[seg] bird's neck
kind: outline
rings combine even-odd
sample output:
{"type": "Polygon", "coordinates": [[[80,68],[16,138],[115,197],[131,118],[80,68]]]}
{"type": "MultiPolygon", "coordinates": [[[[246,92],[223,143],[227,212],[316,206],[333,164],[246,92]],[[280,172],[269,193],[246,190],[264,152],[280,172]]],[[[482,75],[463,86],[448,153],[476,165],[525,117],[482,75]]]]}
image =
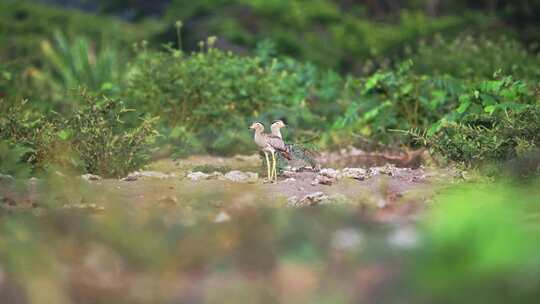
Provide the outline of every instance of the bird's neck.
{"type": "Polygon", "coordinates": [[[263,130],[257,129],[256,128],[254,135],[255,133],[255,138],[258,138],[262,136],[263,132],[263,130]]]}
{"type": "Polygon", "coordinates": [[[280,138],[282,138],[281,131],[280,133],[280,128],[276,126],[271,126],[271,131],[272,135],[277,136],[280,138]]]}

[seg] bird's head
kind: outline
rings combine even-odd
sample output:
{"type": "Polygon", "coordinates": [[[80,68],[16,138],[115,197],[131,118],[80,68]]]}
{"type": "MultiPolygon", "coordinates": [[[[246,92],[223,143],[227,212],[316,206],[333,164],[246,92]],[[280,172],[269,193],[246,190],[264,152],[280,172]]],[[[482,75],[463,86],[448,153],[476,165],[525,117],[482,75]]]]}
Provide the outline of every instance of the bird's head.
{"type": "Polygon", "coordinates": [[[260,132],[264,131],[264,126],[262,122],[260,122],[256,121],[258,122],[253,122],[249,128],[250,129],[254,129],[256,131],[260,132]]]}
{"type": "Polygon", "coordinates": [[[286,124],[281,120],[274,120],[272,124],[272,128],[282,128],[286,127],[286,124]]]}

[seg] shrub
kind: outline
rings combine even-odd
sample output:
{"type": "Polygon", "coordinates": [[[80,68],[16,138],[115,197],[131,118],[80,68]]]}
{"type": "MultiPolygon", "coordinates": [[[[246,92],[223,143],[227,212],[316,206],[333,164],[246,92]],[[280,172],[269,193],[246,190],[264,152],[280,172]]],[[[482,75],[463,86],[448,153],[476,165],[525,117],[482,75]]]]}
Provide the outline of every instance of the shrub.
{"type": "Polygon", "coordinates": [[[348,143],[353,142],[355,136],[365,137],[373,141],[395,145],[412,143],[410,138],[397,131],[418,128],[422,129],[430,127],[434,123],[455,105],[458,95],[463,89],[463,83],[450,77],[430,77],[416,74],[410,70],[413,64],[409,61],[401,64],[396,71],[390,70],[382,70],[362,79],[350,78],[341,97],[348,103],[346,110],[334,123],[330,132],[324,140],[331,143],[348,143]]]}
{"type": "Polygon", "coordinates": [[[119,21],[112,18],[93,15],[74,10],[61,9],[26,1],[16,1],[8,0],[0,2],[0,49],[0,60],[5,61],[15,59],[26,64],[38,65],[41,61],[40,50],[40,44],[42,40],[50,39],[55,31],[60,30],[64,31],[68,38],[72,38],[77,35],[82,35],[93,41],[97,41],[113,39],[126,43],[138,41],[158,30],[160,26],[154,23],[145,23],[144,27],[119,21]]]}
{"type": "Polygon", "coordinates": [[[102,42],[98,48],[88,39],[82,36],[75,37],[73,41],[69,41],[62,32],[56,31],[54,34],[54,39],[52,43],[48,40],[42,41],[41,46],[44,62],[44,70],[47,74],[48,85],[51,86],[55,84],[63,89],[71,89],[83,86],[95,92],[113,93],[118,94],[125,72],[125,63],[120,58],[125,58],[114,40],[102,42]]]}
{"type": "Polygon", "coordinates": [[[475,166],[490,162],[500,162],[527,154],[540,146],[540,108],[535,91],[529,86],[520,81],[515,81],[510,77],[499,77],[493,80],[484,81],[474,86],[459,97],[459,103],[456,108],[431,127],[424,137],[425,142],[438,154],[449,160],[465,164],[469,166],[475,166]]]}
{"type": "Polygon", "coordinates": [[[109,176],[120,176],[140,167],[147,162],[150,156],[152,142],[156,134],[154,129],[155,119],[145,118],[132,126],[126,126],[122,119],[129,110],[124,105],[122,101],[105,98],[97,98],[86,94],[81,95],[83,100],[79,109],[68,115],[53,113],[49,116],[28,111],[25,102],[9,108],[8,114],[0,120],[0,139],[7,141],[9,144],[24,147],[28,152],[21,156],[21,161],[31,164],[35,170],[45,170],[53,166],[67,167],[85,172],[109,176]]]}
{"type": "MultiPolygon", "coordinates": [[[[219,46],[230,49],[250,50],[254,48],[258,41],[269,39],[275,43],[279,52],[300,60],[312,62],[318,65],[338,70],[362,72],[364,67],[371,67],[368,59],[380,56],[389,56],[399,51],[404,43],[412,43],[420,37],[430,36],[438,32],[449,34],[460,31],[465,27],[482,28],[487,18],[480,15],[452,16],[441,16],[431,19],[421,12],[403,10],[393,17],[394,22],[386,22],[380,19],[375,21],[367,11],[365,5],[349,1],[345,3],[328,0],[290,0],[258,1],[234,0],[230,1],[216,0],[204,1],[172,1],[166,17],[171,23],[178,19],[184,20],[188,29],[183,35],[184,45],[192,49],[196,48],[196,43],[210,33],[223,37],[223,43],[219,46]]],[[[174,31],[168,31],[166,36],[172,39],[176,38],[174,31]]]]}
{"type": "MultiPolygon", "coordinates": [[[[133,66],[128,81],[127,99],[131,105],[142,111],[161,116],[162,128],[171,130],[167,132],[175,145],[188,145],[192,147],[200,147],[211,153],[232,153],[245,152],[252,143],[251,133],[247,128],[252,120],[262,119],[270,121],[285,115],[298,126],[316,126],[323,118],[310,110],[312,104],[308,97],[317,92],[319,75],[314,67],[306,66],[283,60],[269,60],[257,56],[245,57],[222,51],[212,47],[215,38],[210,37],[206,44],[202,44],[203,51],[189,55],[173,49],[163,52],[143,51],[133,66]]],[[[314,97],[312,102],[319,102],[314,97]]]]}
{"type": "Polygon", "coordinates": [[[413,69],[418,73],[428,75],[436,75],[447,74],[457,78],[476,79],[490,78],[495,70],[499,69],[504,73],[522,79],[540,79],[540,55],[531,53],[517,41],[505,36],[492,39],[483,36],[479,37],[464,35],[452,40],[445,39],[442,35],[437,35],[435,39],[430,40],[429,43],[422,41],[419,45],[417,51],[410,55],[415,64],[413,69]]]}

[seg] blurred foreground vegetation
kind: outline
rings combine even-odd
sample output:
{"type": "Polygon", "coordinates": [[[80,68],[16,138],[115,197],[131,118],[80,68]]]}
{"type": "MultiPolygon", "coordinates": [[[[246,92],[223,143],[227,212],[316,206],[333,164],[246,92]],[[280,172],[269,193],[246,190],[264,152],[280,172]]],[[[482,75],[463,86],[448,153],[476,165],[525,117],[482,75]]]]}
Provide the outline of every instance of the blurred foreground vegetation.
{"type": "Polygon", "coordinates": [[[362,302],[460,303],[486,299],[493,303],[528,302],[538,297],[540,266],[538,257],[540,145],[540,56],[535,42],[540,35],[537,18],[539,1],[380,1],[250,1],[246,0],[160,1],[146,7],[138,1],[73,1],[75,7],[88,5],[94,13],[25,1],[0,0],[0,205],[0,296],[7,303],[339,303],[362,302]],[[279,202],[256,200],[257,195],[240,188],[224,193],[208,191],[188,195],[178,206],[145,210],[132,207],[128,199],[100,192],[72,176],[89,173],[112,178],[123,177],[160,157],[180,158],[195,154],[229,156],[256,152],[248,124],[257,119],[268,124],[281,117],[290,127],[284,131],[287,142],[309,143],[328,151],[353,146],[367,150],[427,148],[439,166],[455,165],[497,178],[495,182],[462,182],[456,185],[437,185],[436,194],[417,221],[392,224],[374,223],[360,197],[355,205],[296,210],[279,208],[279,202]],[[67,191],[72,195],[101,196],[107,211],[93,216],[84,211],[64,210],[59,203],[67,191]],[[23,191],[29,187],[45,194],[31,211],[12,210],[4,185],[23,191]],[[232,220],[225,223],[214,223],[214,214],[227,207],[232,220]],[[222,195],[225,207],[213,204],[222,195]]]}
{"type": "Polygon", "coordinates": [[[460,303],[467,301],[489,299],[491,303],[526,302],[537,297],[540,268],[538,261],[539,207],[537,183],[526,187],[504,184],[465,184],[444,189],[417,222],[377,223],[369,216],[371,207],[362,203],[304,208],[280,208],[278,203],[257,200],[257,193],[239,189],[223,192],[201,192],[181,195],[181,204],[154,205],[150,208],[136,207],[124,198],[101,192],[84,182],[52,176],[47,182],[38,184],[46,194],[45,204],[31,212],[0,211],[0,269],[2,276],[0,293],[5,303],[185,303],[335,303],[368,302],[402,303],[404,299],[417,303],[460,303]],[[54,208],[59,196],[81,196],[107,198],[105,211],[94,214],[75,208],[54,208]],[[226,210],[230,220],[218,222],[213,218],[221,210],[226,210]]]}

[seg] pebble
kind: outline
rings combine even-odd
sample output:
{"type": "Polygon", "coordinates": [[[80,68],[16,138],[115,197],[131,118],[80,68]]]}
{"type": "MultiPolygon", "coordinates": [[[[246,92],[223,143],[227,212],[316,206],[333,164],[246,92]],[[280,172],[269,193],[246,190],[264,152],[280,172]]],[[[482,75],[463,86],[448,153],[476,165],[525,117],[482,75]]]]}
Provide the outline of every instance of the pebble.
{"type": "Polygon", "coordinates": [[[214,223],[222,223],[227,222],[231,220],[231,218],[227,212],[223,211],[220,211],[216,216],[214,220],[214,223]]]}
{"type": "Polygon", "coordinates": [[[102,180],[102,177],[98,176],[99,175],[89,174],[85,174],[81,176],[82,179],[88,181],[97,181],[102,180]]]}
{"type": "Polygon", "coordinates": [[[202,172],[189,172],[186,177],[193,181],[205,180],[209,178],[209,175],[202,172]]]}

